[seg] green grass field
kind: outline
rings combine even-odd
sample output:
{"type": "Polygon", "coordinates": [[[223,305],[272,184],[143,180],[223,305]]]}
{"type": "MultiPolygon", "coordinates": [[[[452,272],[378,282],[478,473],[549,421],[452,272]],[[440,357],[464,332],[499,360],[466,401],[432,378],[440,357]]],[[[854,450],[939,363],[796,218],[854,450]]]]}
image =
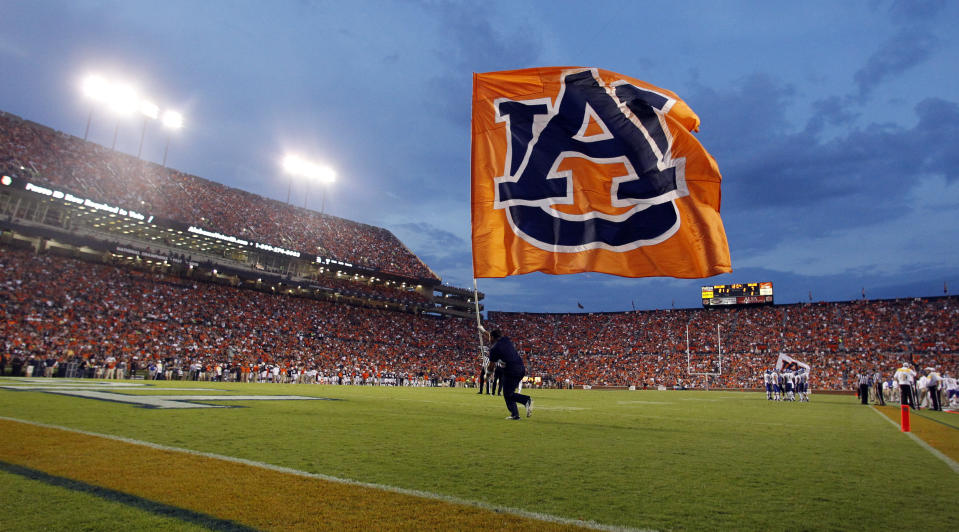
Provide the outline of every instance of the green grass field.
{"type": "MultiPolygon", "coordinates": [[[[233,457],[362,482],[426,492],[508,512],[512,509],[615,527],[646,529],[837,530],[883,529],[905,521],[917,529],[936,529],[959,516],[959,473],[904,434],[873,408],[861,405],[851,396],[813,395],[811,403],[769,403],[762,394],[726,392],[534,390],[534,417],[510,422],[502,399],[478,395],[471,389],[358,387],[175,382],[112,391],[136,395],[291,395],[329,398],[337,401],[262,401],[206,402],[243,408],[159,409],[37,391],[12,391],[22,380],[0,378],[0,416],[233,457]]],[[[3,529],[72,530],[230,528],[217,521],[205,521],[138,499],[134,502],[90,488],[79,489],[27,474],[1,454],[0,517],[3,529]],[[48,500],[67,510],[32,518],[23,508],[48,507],[48,500]]],[[[959,414],[922,412],[943,428],[946,440],[959,441],[959,414]]],[[[123,472],[143,476],[166,474],[160,469],[123,472]]],[[[71,448],[62,448],[63,460],[71,460],[71,448]]],[[[378,516],[369,516],[373,529],[378,516]]],[[[417,528],[414,522],[398,528],[417,528]]]]}

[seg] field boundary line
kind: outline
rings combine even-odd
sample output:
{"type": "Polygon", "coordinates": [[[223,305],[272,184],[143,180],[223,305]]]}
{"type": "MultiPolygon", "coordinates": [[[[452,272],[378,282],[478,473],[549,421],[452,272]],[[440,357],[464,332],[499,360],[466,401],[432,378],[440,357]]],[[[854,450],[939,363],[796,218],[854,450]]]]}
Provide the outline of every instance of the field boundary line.
{"type": "Polygon", "coordinates": [[[652,529],[641,529],[603,524],[592,521],[585,521],[546,514],[473,500],[419,490],[353,480],[317,473],[313,473],[262,462],[224,455],[171,446],[109,434],[105,434],[68,427],[4,416],[0,416],[2,420],[55,430],[59,430],[94,437],[165,451],[175,452],[230,462],[267,470],[335,483],[378,490],[476,508],[555,524],[575,526],[596,530],[619,532],[652,532],[652,529]]]}
{"type": "MultiPolygon", "coordinates": [[[[959,463],[932,446],[911,432],[906,432],[905,434],[933,455],[943,461],[951,469],[956,473],[959,474],[959,463]]],[[[875,406],[870,405],[870,409],[877,413],[881,417],[897,428],[901,430],[901,428],[897,423],[874,407],[875,406]]]]}

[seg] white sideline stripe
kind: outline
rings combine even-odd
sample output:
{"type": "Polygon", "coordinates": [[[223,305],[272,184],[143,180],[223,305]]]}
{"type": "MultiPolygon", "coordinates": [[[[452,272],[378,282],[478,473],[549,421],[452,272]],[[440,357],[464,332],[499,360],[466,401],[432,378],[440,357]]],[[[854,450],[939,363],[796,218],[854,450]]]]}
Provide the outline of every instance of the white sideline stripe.
{"type": "Polygon", "coordinates": [[[225,461],[273,471],[348,485],[373,489],[466,506],[470,506],[494,512],[501,513],[558,524],[577,526],[597,530],[623,532],[651,532],[652,529],[640,529],[602,524],[591,521],[585,521],[554,516],[525,510],[423,491],[352,480],[316,473],[307,472],[281,466],[234,457],[170,446],[108,434],[97,433],[73,428],[14,418],[0,415],[0,419],[44,428],[53,429],[112,440],[159,450],[177,452],[225,461]]]}
{"type": "MultiPolygon", "coordinates": [[[[954,460],[933,447],[911,432],[904,433],[912,439],[922,447],[947,464],[955,473],[959,474],[959,464],[954,460]]],[[[870,408],[887,421],[899,430],[901,430],[901,426],[870,404],[870,408]]]]}

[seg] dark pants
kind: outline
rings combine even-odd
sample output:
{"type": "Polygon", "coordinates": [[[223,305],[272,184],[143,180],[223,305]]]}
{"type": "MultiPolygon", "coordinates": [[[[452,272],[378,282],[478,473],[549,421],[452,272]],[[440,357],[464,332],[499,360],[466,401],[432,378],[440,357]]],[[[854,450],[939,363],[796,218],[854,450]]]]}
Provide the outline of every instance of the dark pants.
{"type": "Polygon", "coordinates": [[[501,369],[497,370],[494,370],[494,373],[492,382],[492,386],[490,390],[490,395],[499,395],[503,390],[504,378],[502,374],[502,370],[501,369]]]}
{"type": "Polygon", "coordinates": [[[516,375],[504,374],[503,379],[503,394],[506,405],[510,413],[514,417],[519,417],[518,409],[516,405],[518,403],[525,405],[529,402],[530,398],[528,396],[521,394],[515,392],[524,375],[516,375]]]}
{"type": "Polygon", "coordinates": [[[486,373],[485,369],[481,369],[479,373],[479,389],[478,393],[480,394],[484,393],[484,385],[487,393],[488,393],[490,385],[489,381],[486,377],[486,373]]]}
{"type": "Polygon", "coordinates": [[[869,392],[870,386],[867,384],[859,384],[859,392],[861,404],[866,405],[868,404],[869,392]]]}
{"type": "Polygon", "coordinates": [[[912,390],[912,386],[908,385],[904,385],[900,384],[900,404],[910,406],[910,408],[915,409],[915,405],[913,399],[912,390]]]}
{"type": "Polygon", "coordinates": [[[933,410],[941,410],[941,403],[940,405],[938,386],[931,386],[927,387],[927,391],[930,397],[933,410]]]}

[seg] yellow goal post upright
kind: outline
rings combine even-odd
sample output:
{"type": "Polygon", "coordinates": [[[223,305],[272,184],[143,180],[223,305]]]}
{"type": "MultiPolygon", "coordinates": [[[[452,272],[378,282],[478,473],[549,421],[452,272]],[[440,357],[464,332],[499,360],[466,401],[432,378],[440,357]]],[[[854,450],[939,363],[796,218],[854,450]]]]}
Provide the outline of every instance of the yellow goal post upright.
{"type": "Polygon", "coordinates": [[[717,363],[711,367],[716,371],[697,371],[701,368],[694,367],[692,357],[693,357],[690,346],[690,341],[689,323],[686,324],[686,344],[687,366],[687,374],[692,377],[703,377],[704,381],[704,387],[708,392],[710,377],[717,378],[722,375],[722,345],[721,328],[719,324],[716,325],[717,349],[717,363]]]}

